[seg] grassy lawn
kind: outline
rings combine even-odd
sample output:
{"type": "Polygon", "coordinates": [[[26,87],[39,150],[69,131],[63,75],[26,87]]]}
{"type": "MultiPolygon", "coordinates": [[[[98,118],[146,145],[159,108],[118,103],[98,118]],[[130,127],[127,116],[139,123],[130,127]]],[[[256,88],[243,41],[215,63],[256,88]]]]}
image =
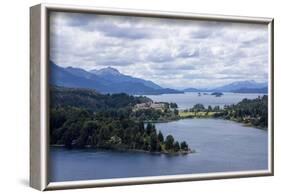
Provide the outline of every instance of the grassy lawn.
{"type": "Polygon", "coordinates": [[[195,112],[197,113],[193,112],[186,112],[180,111],[179,114],[179,116],[183,118],[190,117],[211,117],[217,112],[207,112],[209,113],[205,112],[195,112]]]}

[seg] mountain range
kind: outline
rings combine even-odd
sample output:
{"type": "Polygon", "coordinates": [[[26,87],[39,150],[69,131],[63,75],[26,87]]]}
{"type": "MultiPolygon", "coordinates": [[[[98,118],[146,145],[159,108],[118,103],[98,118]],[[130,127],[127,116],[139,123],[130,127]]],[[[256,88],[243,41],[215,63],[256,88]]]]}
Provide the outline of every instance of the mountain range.
{"type": "Polygon", "coordinates": [[[75,88],[79,88],[94,89],[101,93],[124,93],[141,95],[158,94],[178,93],[191,92],[223,92],[246,93],[268,93],[268,82],[260,83],[253,80],[239,81],[228,84],[210,89],[194,88],[187,88],[183,90],[177,90],[168,88],[164,88],[151,81],[126,75],[121,73],[116,69],[109,67],[97,70],[95,69],[88,71],[81,68],[68,67],[64,68],[59,66],[50,60],[50,82],[52,85],[59,86],[75,88]]]}
{"type": "Polygon", "coordinates": [[[153,94],[176,93],[183,93],[183,91],[168,88],[164,88],[150,81],[122,74],[118,70],[111,67],[103,68],[104,69],[86,71],[86,70],[80,68],[68,67],[64,68],[59,66],[50,60],[50,84],[53,85],[66,87],[95,89],[97,91],[101,93],[123,93],[144,95],[153,94]]]}
{"type": "Polygon", "coordinates": [[[268,87],[268,83],[260,83],[256,82],[253,80],[248,80],[246,81],[240,81],[231,83],[217,88],[213,89],[213,91],[224,92],[236,92],[243,91],[245,92],[248,91],[246,90],[255,92],[255,90],[260,91],[262,89],[266,89],[268,87]]]}
{"type": "Polygon", "coordinates": [[[248,80],[244,81],[239,81],[228,84],[218,87],[210,89],[187,88],[182,91],[189,92],[224,92],[243,93],[268,93],[268,84],[267,82],[261,83],[259,83],[253,80],[248,80]]]}

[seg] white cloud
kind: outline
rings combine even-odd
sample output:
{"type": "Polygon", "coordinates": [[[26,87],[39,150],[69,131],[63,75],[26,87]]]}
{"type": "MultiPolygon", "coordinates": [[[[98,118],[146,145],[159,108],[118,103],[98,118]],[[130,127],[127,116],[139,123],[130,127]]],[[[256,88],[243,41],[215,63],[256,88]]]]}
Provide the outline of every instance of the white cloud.
{"type": "Polygon", "coordinates": [[[50,49],[51,59],[57,64],[64,67],[71,66],[87,69],[97,69],[109,66],[116,68],[123,73],[153,81],[165,87],[178,88],[215,86],[240,80],[246,80],[267,81],[268,53],[268,32],[267,25],[197,21],[166,19],[134,17],[68,13],[58,13],[52,12],[50,21],[51,25],[50,49]]]}

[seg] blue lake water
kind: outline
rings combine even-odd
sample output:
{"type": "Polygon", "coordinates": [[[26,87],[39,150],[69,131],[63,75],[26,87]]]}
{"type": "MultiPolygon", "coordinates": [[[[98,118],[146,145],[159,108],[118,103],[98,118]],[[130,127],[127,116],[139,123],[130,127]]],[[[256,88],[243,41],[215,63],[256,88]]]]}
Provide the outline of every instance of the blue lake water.
{"type": "Polygon", "coordinates": [[[197,92],[185,92],[187,93],[179,94],[172,94],[152,95],[145,95],[154,101],[159,102],[174,102],[178,104],[179,108],[179,109],[192,108],[194,105],[199,103],[204,105],[206,107],[209,105],[213,107],[218,106],[223,107],[224,105],[228,105],[235,104],[244,99],[244,98],[253,99],[266,94],[257,94],[231,93],[223,93],[222,97],[217,97],[213,95],[210,95],[212,93],[205,93],[209,95],[204,95],[202,92],[200,97],[197,92]]]}
{"type": "Polygon", "coordinates": [[[178,156],[172,156],[161,154],[151,154],[145,153],[123,152],[91,149],[77,150],[69,150],[62,148],[50,148],[50,181],[92,180],[97,179],[135,177],[185,174],[215,172],[221,172],[268,169],[268,135],[266,131],[250,127],[246,127],[241,124],[232,121],[211,119],[186,119],[167,123],[162,123],[156,124],[157,129],[162,131],[164,135],[172,134],[176,139],[181,141],[185,140],[191,148],[196,150],[196,153],[178,156]]]}

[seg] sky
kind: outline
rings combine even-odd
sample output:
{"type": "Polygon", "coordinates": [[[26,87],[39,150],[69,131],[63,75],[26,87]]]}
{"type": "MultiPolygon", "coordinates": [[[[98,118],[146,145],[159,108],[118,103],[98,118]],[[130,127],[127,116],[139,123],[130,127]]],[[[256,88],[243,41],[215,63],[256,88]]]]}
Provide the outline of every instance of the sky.
{"type": "Polygon", "coordinates": [[[266,82],[268,78],[268,51],[268,30],[267,25],[257,24],[247,24],[228,22],[200,21],[152,18],[125,16],[116,16],[74,13],[52,12],[50,16],[50,59],[58,65],[62,67],[72,66],[88,70],[112,67],[120,71],[121,73],[152,81],[163,87],[179,89],[194,87],[199,88],[211,88],[223,85],[237,81],[252,80],[259,82],[266,82]]]}

